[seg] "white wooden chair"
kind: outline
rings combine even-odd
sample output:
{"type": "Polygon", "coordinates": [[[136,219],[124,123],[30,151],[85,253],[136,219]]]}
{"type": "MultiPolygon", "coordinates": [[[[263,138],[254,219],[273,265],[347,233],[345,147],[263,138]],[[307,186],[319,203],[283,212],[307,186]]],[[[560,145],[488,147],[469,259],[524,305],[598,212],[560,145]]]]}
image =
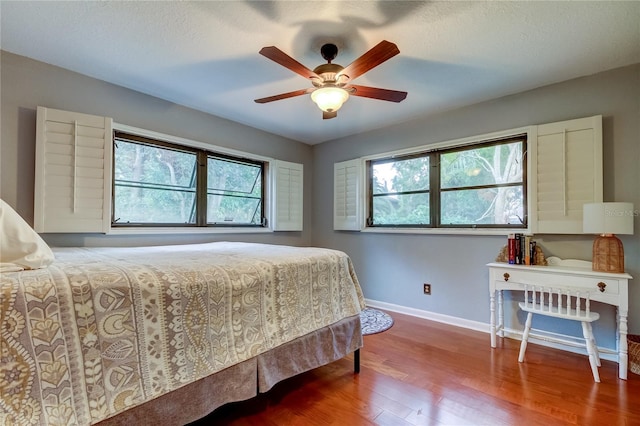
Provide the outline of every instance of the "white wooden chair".
{"type": "Polygon", "coordinates": [[[590,311],[590,301],[589,290],[572,288],[555,288],[525,285],[525,301],[519,303],[519,308],[528,313],[520,349],[518,361],[523,362],[530,332],[533,314],[542,315],[581,322],[585,344],[595,382],[600,382],[598,368],[601,364],[599,355],[591,325],[592,321],[599,320],[600,314],[590,311]]]}

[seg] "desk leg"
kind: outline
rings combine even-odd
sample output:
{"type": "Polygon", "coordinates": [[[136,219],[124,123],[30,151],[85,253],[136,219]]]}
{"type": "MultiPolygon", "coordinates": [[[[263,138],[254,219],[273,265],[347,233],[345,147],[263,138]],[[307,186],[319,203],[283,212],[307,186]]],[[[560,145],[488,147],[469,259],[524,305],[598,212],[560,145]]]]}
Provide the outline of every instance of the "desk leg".
{"type": "Polygon", "coordinates": [[[499,336],[503,338],[504,336],[504,312],[503,295],[503,291],[499,289],[498,294],[498,330],[499,336]]]}
{"type": "Polygon", "coordinates": [[[622,379],[627,380],[628,358],[628,352],[627,335],[628,331],[627,316],[627,312],[619,310],[618,315],[618,326],[617,341],[618,351],[619,361],[618,359],[619,367],[619,378],[622,379]]]}
{"type": "Polygon", "coordinates": [[[494,348],[496,347],[496,333],[495,298],[495,291],[490,291],[490,321],[491,343],[491,347],[494,348]]]}

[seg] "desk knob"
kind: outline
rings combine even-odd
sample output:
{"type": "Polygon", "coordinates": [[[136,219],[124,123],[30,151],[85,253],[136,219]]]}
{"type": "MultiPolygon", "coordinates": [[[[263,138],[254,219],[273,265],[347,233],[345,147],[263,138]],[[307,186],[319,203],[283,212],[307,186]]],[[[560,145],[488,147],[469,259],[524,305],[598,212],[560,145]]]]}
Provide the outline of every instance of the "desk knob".
{"type": "MultiPolygon", "coordinates": [[[[509,273],[506,273],[506,271],[503,275],[504,279],[504,281],[508,281],[510,277],[509,273]]],[[[602,289],[601,291],[603,291],[602,289]]]]}
{"type": "Polygon", "coordinates": [[[599,287],[600,292],[604,292],[605,291],[606,283],[602,282],[600,282],[596,285],[599,287]]]}

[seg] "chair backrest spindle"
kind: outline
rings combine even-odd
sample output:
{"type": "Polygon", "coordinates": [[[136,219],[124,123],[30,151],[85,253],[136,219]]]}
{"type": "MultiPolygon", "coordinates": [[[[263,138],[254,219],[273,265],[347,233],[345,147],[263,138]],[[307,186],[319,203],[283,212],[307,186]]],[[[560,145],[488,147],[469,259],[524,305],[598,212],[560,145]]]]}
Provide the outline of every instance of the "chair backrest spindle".
{"type": "Polygon", "coordinates": [[[576,317],[580,317],[582,315],[580,314],[582,302],[581,296],[579,291],[577,292],[576,293],[576,307],[575,314],[576,312],[576,317]]]}
{"type": "Polygon", "coordinates": [[[565,317],[582,318],[589,317],[591,313],[590,302],[590,294],[588,289],[581,288],[577,289],[529,285],[524,285],[524,305],[527,309],[544,313],[549,313],[555,316],[565,317]]]}

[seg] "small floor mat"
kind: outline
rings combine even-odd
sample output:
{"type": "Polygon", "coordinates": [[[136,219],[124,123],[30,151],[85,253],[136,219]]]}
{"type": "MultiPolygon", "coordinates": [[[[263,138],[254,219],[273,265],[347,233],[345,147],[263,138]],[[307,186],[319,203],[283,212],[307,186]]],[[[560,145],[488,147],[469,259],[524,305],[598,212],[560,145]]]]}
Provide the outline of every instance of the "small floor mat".
{"type": "Polygon", "coordinates": [[[389,314],[373,308],[365,308],[360,314],[363,335],[369,335],[379,333],[389,329],[394,324],[393,318],[389,314]]]}

